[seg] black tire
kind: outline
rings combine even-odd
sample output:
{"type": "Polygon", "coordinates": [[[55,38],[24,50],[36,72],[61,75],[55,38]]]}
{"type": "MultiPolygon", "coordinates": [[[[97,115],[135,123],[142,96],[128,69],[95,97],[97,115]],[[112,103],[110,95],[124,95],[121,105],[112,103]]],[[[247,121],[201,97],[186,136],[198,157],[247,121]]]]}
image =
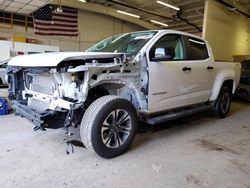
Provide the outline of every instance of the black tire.
{"type": "Polygon", "coordinates": [[[214,107],[213,110],[214,115],[218,118],[225,118],[227,115],[229,111],[231,104],[231,90],[230,88],[226,86],[222,86],[221,90],[217,99],[214,107]]]}
{"type": "Polygon", "coordinates": [[[121,98],[117,96],[108,95],[100,98],[94,101],[87,109],[84,115],[81,123],[80,132],[81,138],[83,143],[87,149],[96,153],[100,156],[104,158],[112,158],[120,155],[128,150],[137,132],[138,125],[138,121],[137,112],[134,106],[128,100],[121,98]]]}
{"type": "Polygon", "coordinates": [[[3,85],[3,82],[1,78],[0,79],[0,85],[3,85]]]}

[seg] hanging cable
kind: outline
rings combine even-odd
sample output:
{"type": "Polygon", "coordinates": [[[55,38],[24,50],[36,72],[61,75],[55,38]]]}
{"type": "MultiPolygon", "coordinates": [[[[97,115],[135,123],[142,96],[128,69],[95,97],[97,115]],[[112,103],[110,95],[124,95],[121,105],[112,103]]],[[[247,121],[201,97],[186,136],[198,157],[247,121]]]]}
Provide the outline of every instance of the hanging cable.
{"type": "MultiPolygon", "coordinates": [[[[175,19],[173,18],[167,17],[157,13],[150,11],[140,8],[129,5],[124,3],[118,2],[114,0],[105,0],[108,2],[129,8],[141,11],[145,13],[146,13],[156,16],[166,19],[173,21],[175,21],[175,19]]],[[[181,16],[182,12],[182,8],[181,10],[177,11],[177,18],[181,20],[182,21],[183,21],[189,25],[193,26],[194,27],[200,32],[202,32],[202,29],[197,26],[194,24],[190,22],[186,19],[182,17],[181,16]]]]}
{"type": "Polygon", "coordinates": [[[181,8],[178,12],[177,10],[177,18],[181,20],[194,27],[199,31],[202,32],[202,29],[200,28],[196,25],[190,22],[186,19],[182,17],[181,18],[182,13],[182,9],[181,8]]]}
{"type": "Polygon", "coordinates": [[[118,2],[113,0],[106,0],[107,2],[111,2],[111,3],[123,6],[127,8],[135,9],[136,10],[146,13],[156,16],[161,17],[165,19],[172,20],[173,22],[173,18],[167,17],[157,13],[150,11],[140,8],[129,5],[125,3],[118,2]]]}

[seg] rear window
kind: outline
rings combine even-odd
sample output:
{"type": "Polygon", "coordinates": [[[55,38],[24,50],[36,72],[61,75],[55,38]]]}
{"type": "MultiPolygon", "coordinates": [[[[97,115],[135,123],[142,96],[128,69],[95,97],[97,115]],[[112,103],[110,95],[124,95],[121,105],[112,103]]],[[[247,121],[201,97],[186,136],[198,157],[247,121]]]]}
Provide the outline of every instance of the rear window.
{"type": "Polygon", "coordinates": [[[190,37],[188,37],[189,46],[188,53],[188,60],[204,60],[208,58],[209,58],[208,51],[206,45],[204,41],[196,38],[190,37]]]}

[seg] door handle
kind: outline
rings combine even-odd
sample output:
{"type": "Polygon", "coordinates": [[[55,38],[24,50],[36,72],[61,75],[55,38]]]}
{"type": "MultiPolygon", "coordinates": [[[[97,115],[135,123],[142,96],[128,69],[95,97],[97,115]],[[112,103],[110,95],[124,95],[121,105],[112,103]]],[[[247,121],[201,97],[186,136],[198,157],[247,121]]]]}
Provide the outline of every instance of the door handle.
{"type": "Polygon", "coordinates": [[[211,66],[209,66],[208,65],[207,70],[213,70],[215,68],[211,66]]]}
{"type": "Polygon", "coordinates": [[[191,68],[190,67],[184,67],[181,69],[185,72],[187,72],[191,71],[191,68]]]}

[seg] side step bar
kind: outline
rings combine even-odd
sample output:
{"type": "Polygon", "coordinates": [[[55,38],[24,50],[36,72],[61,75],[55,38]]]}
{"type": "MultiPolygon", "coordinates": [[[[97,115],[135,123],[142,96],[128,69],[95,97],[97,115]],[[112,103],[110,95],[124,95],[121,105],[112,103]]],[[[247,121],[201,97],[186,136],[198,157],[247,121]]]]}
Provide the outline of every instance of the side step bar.
{"type": "Polygon", "coordinates": [[[171,120],[181,117],[189,116],[190,115],[203,111],[211,110],[211,106],[207,105],[205,105],[198,107],[194,108],[181,110],[177,112],[173,113],[174,112],[166,114],[157,116],[151,116],[145,117],[146,124],[147,123],[153,125],[165,122],[171,120]]]}

